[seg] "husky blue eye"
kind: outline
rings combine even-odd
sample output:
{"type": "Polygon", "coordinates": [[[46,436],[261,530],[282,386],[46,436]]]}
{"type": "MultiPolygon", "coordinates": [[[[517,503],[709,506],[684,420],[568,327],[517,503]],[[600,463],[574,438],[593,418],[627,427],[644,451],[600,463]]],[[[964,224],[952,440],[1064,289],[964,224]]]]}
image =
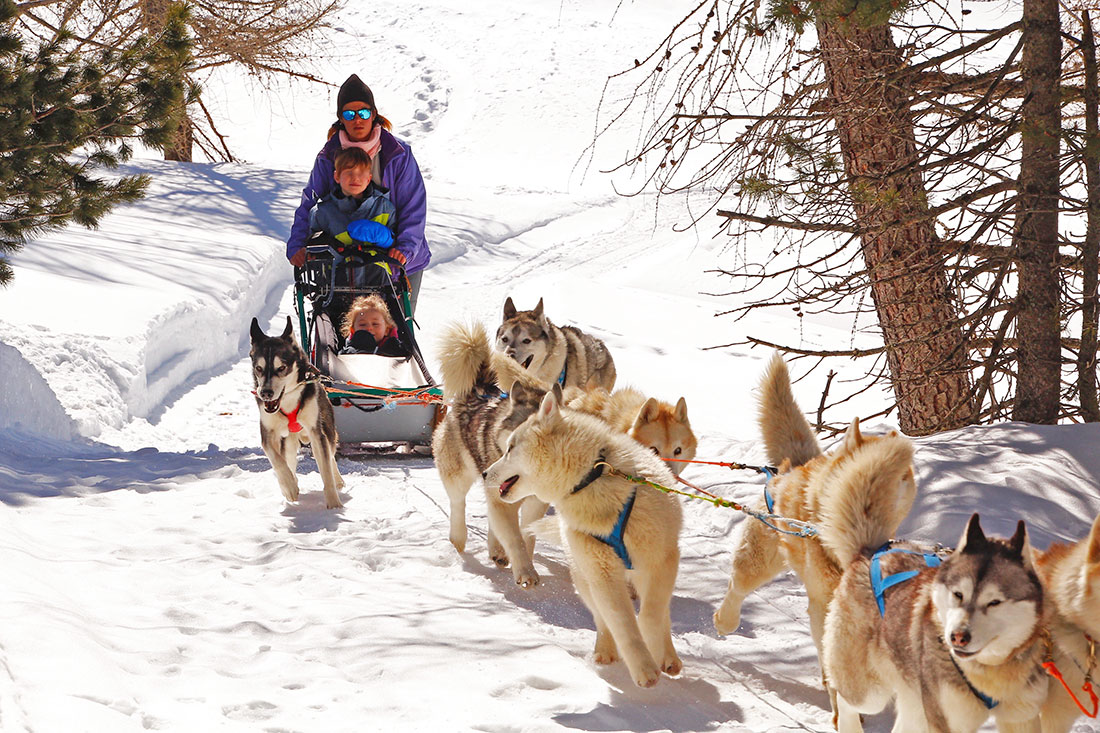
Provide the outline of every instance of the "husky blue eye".
{"type": "Polygon", "coordinates": [[[344,121],[352,121],[357,116],[363,120],[369,120],[372,116],[373,112],[369,109],[362,109],[358,110],[343,110],[340,115],[344,121]]]}

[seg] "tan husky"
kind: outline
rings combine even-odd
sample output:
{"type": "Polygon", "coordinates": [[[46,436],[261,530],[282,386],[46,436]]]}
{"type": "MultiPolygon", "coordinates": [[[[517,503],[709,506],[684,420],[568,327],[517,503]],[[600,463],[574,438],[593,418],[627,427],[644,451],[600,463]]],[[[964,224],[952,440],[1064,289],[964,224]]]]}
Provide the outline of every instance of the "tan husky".
{"type": "Polygon", "coordinates": [[[584,392],[574,387],[565,391],[565,403],[568,408],[600,417],[616,431],[626,433],[667,462],[670,468],[677,476],[696,454],[697,440],[688,419],[686,400],[681,396],[675,405],[646,396],[636,389],[626,387],[610,392],[600,386],[592,386],[584,392]]]}
{"type": "Polygon", "coordinates": [[[661,673],[677,675],[683,666],[672,644],[670,606],[679,563],[678,537],[681,526],[681,508],[675,497],[608,472],[604,462],[624,473],[667,486],[672,482],[671,472],[656,456],[622,433],[615,432],[601,419],[559,407],[560,391],[556,389],[545,396],[536,413],[511,433],[504,454],[485,473],[486,486],[496,486],[503,502],[518,502],[532,496],[555,507],[568,550],[574,586],[594,617],[596,628],[595,662],[609,664],[621,655],[635,683],[646,688],[657,683],[661,673]],[[641,603],[637,616],[630,598],[628,582],[636,589],[641,603]]]}
{"type": "MultiPolygon", "coordinates": [[[[881,495],[890,503],[890,524],[895,530],[908,513],[917,492],[912,463],[912,443],[895,432],[877,437],[862,435],[857,418],[848,429],[839,448],[823,455],[809,424],[793,398],[787,366],[777,353],[768,365],[759,388],[759,422],[770,461],[779,466],[779,474],[769,485],[776,514],[818,526],[822,504],[829,493],[851,485],[873,485],[882,487],[881,495]]],[[[746,596],[790,567],[807,587],[811,633],[820,656],[826,609],[845,567],[815,539],[781,534],[750,517],[740,522],[736,530],[732,572],[726,594],[713,620],[719,634],[729,634],[739,626],[741,606],[746,596]]],[[[758,508],[766,508],[762,497],[758,508]]],[[[830,691],[835,713],[835,698],[830,691]]]]}
{"type": "MultiPolygon", "coordinates": [[[[1051,632],[1054,644],[1054,659],[1070,688],[1088,708],[1091,704],[1088,697],[1082,690],[1086,671],[1091,672],[1094,686],[1100,678],[1100,671],[1097,667],[1097,657],[1100,653],[1100,517],[1098,515],[1087,538],[1072,545],[1056,544],[1036,555],[1036,568],[1055,611],[1051,632]]],[[[1042,710],[1042,733],[1063,733],[1069,731],[1081,712],[1061,684],[1051,681],[1048,699],[1042,710]]]]}

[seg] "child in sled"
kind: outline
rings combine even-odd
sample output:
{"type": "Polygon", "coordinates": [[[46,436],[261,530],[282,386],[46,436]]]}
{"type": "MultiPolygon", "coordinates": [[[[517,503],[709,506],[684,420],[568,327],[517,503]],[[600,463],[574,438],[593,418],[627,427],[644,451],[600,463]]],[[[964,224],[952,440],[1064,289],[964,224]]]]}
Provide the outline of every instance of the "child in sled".
{"type": "Polygon", "coordinates": [[[319,201],[311,212],[310,221],[311,232],[322,232],[347,245],[356,242],[377,247],[379,252],[403,265],[406,257],[393,246],[393,221],[396,210],[385,189],[372,181],[372,159],[362,148],[350,147],[340,151],[334,161],[334,177],[339,186],[319,201]]]}
{"type": "Polygon", "coordinates": [[[356,297],[343,320],[342,332],[348,345],[339,352],[343,354],[376,354],[386,356],[407,356],[407,351],[399,341],[396,325],[385,302],[376,294],[356,297]]]}
{"type": "MultiPolygon", "coordinates": [[[[334,179],[339,185],[316,204],[310,215],[311,241],[330,239],[343,246],[358,245],[362,255],[350,263],[340,264],[336,284],[362,289],[387,286],[394,273],[391,261],[403,264],[405,259],[401,252],[392,246],[395,209],[384,188],[375,184],[372,179],[372,161],[368,153],[358,147],[347,147],[338,153],[334,161],[334,179]]],[[[324,310],[334,325],[342,322],[350,307],[351,295],[338,294],[324,310]]]]}

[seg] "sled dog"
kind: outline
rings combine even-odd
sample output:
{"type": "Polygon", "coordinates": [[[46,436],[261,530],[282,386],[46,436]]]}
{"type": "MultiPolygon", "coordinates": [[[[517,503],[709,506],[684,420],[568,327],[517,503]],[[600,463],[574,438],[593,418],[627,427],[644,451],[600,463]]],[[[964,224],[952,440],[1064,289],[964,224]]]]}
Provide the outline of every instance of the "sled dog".
{"type": "Polygon", "coordinates": [[[877,502],[865,486],[827,499],[822,511],[821,540],[846,567],[829,607],[825,628],[823,657],[826,677],[837,695],[839,733],[861,732],[860,713],[877,713],[894,699],[897,719],[894,730],[930,731],[936,733],[974,733],[992,714],[1000,731],[1039,731],[1039,710],[1048,695],[1048,678],[1041,666],[1046,649],[1044,593],[1033,565],[1025,524],[1021,520],[1011,540],[985,537],[977,513],[971,517],[955,551],[944,560],[909,543],[886,544],[893,531],[893,511],[877,502]]]}
{"type": "Polygon", "coordinates": [[[652,398],[648,398],[636,389],[628,387],[609,392],[602,387],[594,386],[584,392],[572,387],[565,391],[565,403],[568,408],[599,417],[609,424],[613,430],[627,434],[665,460],[674,474],[679,475],[685,466],[696,454],[697,440],[688,419],[686,400],[681,396],[675,405],[652,398]]]}
{"type": "Polygon", "coordinates": [[[572,326],[557,327],[544,315],[542,298],[532,311],[518,311],[509,296],[504,303],[503,321],[496,333],[496,348],[522,365],[538,379],[548,384],[556,382],[564,387],[570,386],[583,387],[592,383],[611,391],[617,376],[613,359],[602,341],[572,326]]]}
{"type": "Polygon", "coordinates": [[[288,315],[285,331],[278,337],[267,337],[254,317],[251,323],[251,347],[250,354],[255,398],[260,411],[260,429],[262,446],[275,472],[284,497],[289,501],[298,501],[299,489],[296,474],[298,448],[300,444],[309,444],[322,478],[326,507],[332,509],[343,506],[337,491],[345,486],[336,463],[337,436],[332,406],[324,390],[317,381],[317,375],[294,339],[291,319],[288,315]]]}
{"type": "MultiPolygon", "coordinates": [[[[894,432],[884,436],[863,436],[856,418],[850,425],[838,449],[823,455],[811,428],[794,399],[785,362],[777,353],[769,362],[759,388],[759,421],[769,460],[779,467],[779,475],[766,487],[774,501],[774,513],[815,525],[819,522],[821,504],[831,492],[851,491],[853,485],[865,485],[874,489],[869,496],[889,507],[894,529],[905,518],[916,495],[911,442],[894,432]]],[[[733,565],[727,592],[713,619],[718,633],[727,634],[739,627],[741,606],[747,595],[791,567],[807,587],[811,633],[819,651],[826,608],[844,567],[818,540],[781,534],[754,520],[744,520],[735,531],[733,565]]],[[[758,508],[766,510],[766,501],[761,497],[758,508]]]]}
{"type": "Polygon", "coordinates": [[[554,505],[570,558],[571,573],[576,590],[593,615],[596,627],[595,662],[602,664],[612,663],[621,655],[635,684],[646,687],[656,684],[661,673],[677,675],[683,667],[671,639],[670,604],[678,568],[681,509],[675,498],[649,486],[637,484],[610,472],[604,461],[617,471],[668,486],[674,478],[663,462],[628,436],[613,431],[602,419],[560,408],[560,390],[556,388],[544,397],[537,412],[511,434],[504,453],[485,473],[486,486],[496,487],[504,502],[517,502],[531,496],[554,505]],[[627,581],[637,590],[641,608],[636,616],[627,581]]]}
{"type": "MultiPolygon", "coordinates": [[[[1092,665],[1096,664],[1095,655],[1100,655],[1100,517],[1098,515],[1087,538],[1072,545],[1055,544],[1036,556],[1036,567],[1054,611],[1051,630],[1054,646],[1054,660],[1072,691],[1089,707],[1088,698],[1082,691],[1086,671],[1090,672],[1095,684],[1100,672],[1095,666],[1090,667],[1090,637],[1092,641],[1093,657],[1092,665]]],[[[1082,713],[1061,684],[1051,681],[1048,699],[1042,710],[1042,733],[1066,733],[1082,713]]]]}
{"type": "MultiPolygon", "coordinates": [[[[450,502],[450,540],[459,552],[464,552],[467,539],[465,511],[467,493],[486,468],[501,455],[505,441],[516,427],[535,412],[547,387],[530,377],[513,361],[492,351],[486,330],[481,324],[469,325],[455,323],[445,329],[441,341],[441,368],[444,396],[450,405],[446,415],[433,432],[432,444],[434,459],[450,502]]],[[[527,588],[537,585],[539,578],[532,561],[534,537],[524,538],[520,528],[541,517],[548,507],[533,497],[523,504],[521,523],[520,506],[502,502],[495,488],[486,490],[489,531],[488,538],[490,557],[501,568],[511,563],[515,582],[527,588]]]]}

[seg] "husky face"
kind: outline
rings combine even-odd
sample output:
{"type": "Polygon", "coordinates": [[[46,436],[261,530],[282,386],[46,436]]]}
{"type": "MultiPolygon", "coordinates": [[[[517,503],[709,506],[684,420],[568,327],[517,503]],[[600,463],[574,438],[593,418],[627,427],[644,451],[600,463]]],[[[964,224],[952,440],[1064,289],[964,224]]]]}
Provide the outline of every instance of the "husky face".
{"type": "Polygon", "coordinates": [[[515,503],[532,494],[545,503],[554,503],[566,495],[592,467],[598,451],[580,435],[566,429],[565,418],[560,409],[561,391],[556,387],[543,398],[537,412],[520,425],[509,437],[503,455],[486,470],[484,479],[487,486],[498,486],[500,498],[507,503],[515,503]]]}
{"type": "Polygon", "coordinates": [[[251,345],[250,355],[253,367],[252,374],[256,398],[265,412],[274,413],[278,410],[283,397],[301,386],[301,378],[304,356],[293,339],[292,321],[288,315],[286,328],[280,336],[274,337],[267,336],[260,327],[257,320],[253,319],[251,330],[251,345]]]}
{"type": "Polygon", "coordinates": [[[629,433],[636,441],[649,448],[661,459],[681,459],[668,462],[668,467],[678,476],[687,464],[680,461],[691,461],[696,454],[697,440],[688,420],[686,402],[681,396],[674,407],[650,397],[639,412],[629,433]]]}
{"type": "Polygon", "coordinates": [[[1031,551],[1024,522],[1020,521],[1011,540],[987,539],[980,526],[977,513],[971,518],[957,549],[941,566],[932,590],[933,605],[943,630],[945,644],[957,659],[971,659],[987,665],[1000,665],[1032,637],[1041,620],[1043,591],[1031,562],[1031,551]]]}
{"type": "Polygon", "coordinates": [[[534,310],[518,312],[509,296],[504,304],[503,321],[497,332],[495,347],[519,363],[528,370],[537,371],[550,355],[552,340],[550,326],[543,313],[543,302],[541,298],[534,310]]]}

